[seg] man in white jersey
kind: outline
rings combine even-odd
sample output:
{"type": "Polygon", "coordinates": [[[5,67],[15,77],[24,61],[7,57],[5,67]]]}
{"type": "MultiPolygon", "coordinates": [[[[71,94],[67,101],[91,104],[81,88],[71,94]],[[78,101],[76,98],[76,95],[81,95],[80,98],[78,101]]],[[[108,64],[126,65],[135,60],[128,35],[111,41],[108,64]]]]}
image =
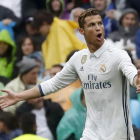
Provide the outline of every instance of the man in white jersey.
{"type": "Polygon", "coordinates": [[[60,72],[53,78],[40,84],[40,85],[26,91],[18,93],[13,93],[12,91],[2,90],[3,92],[7,92],[8,94],[4,96],[0,97],[0,99],[4,99],[0,103],[0,107],[4,108],[10,105],[14,104],[19,101],[38,97],[50,94],[55,92],[60,89],[65,87],[80,78],[82,83],[85,95],[87,110],[87,116],[85,126],[81,140],[134,140],[131,119],[129,113],[129,90],[129,86],[128,82],[132,85],[136,87],[139,94],[140,90],[140,70],[137,71],[131,62],[130,58],[126,52],[122,50],[117,50],[114,46],[110,46],[104,39],[104,28],[101,17],[96,9],[88,9],[80,15],[79,20],[79,29],[80,33],[84,35],[87,43],[88,48],[75,53],[74,55],[68,62],[61,72],[60,72]]]}

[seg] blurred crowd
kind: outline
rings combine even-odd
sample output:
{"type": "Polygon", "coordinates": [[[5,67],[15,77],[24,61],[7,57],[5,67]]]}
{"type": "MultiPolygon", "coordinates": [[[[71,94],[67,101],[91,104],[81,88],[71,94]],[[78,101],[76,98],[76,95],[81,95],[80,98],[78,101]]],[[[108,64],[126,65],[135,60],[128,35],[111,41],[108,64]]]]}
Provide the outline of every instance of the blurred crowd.
{"type": "MultiPolygon", "coordinates": [[[[7,89],[17,93],[31,88],[40,83],[53,77],[62,70],[66,63],[76,51],[87,48],[85,38],[78,32],[78,17],[85,9],[92,8],[96,8],[99,12],[102,18],[105,29],[105,39],[114,47],[126,50],[131,58],[133,64],[139,69],[140,65],[140,0],[4,0],[0,2],[0,89],[7,89]]],[[[84,94],[79,79],[72,84],[65,88],[57,92],[44,97],[18,102],[17,104],[4,109],[0,109],[0,140],[79,140],[82,135],[85,123],[86,115],[86,108],[84,94]]],[[[136,140],[140,140],[140,94],[136,94],[136,89],[130,85],[130,111],[135,138],[136,140]]],[[[0,91],[0,96],[5,94],[0,91]]]]}

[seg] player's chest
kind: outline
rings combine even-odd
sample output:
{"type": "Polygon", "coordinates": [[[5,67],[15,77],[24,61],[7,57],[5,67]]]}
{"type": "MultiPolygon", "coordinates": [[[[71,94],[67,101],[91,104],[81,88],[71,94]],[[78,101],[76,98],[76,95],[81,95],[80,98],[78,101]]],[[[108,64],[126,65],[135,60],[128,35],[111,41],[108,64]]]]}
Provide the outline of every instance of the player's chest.
{"type": "Polygon", "coordinates": [[[105,55],[99,58],[93,57],[87,55],[83,55],[81,58],[81,59],[77,64],[76,69],[79,76],[82,82],[86,82],[93,81],[98,82],[103,81],[107,81],[111,80],[111,79],[113,75],[116,70],[114,62],[110,55],[105,55]]]}

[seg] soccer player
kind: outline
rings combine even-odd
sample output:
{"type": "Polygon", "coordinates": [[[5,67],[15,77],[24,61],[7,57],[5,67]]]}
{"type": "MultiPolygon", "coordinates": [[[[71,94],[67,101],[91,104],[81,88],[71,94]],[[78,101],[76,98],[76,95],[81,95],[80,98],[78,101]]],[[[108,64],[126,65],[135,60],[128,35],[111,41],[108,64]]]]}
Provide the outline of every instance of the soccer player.
{"type": "Polygon", "coordinates": [[[3,92],[7,92],[7,95],[0,97],[1,101],[0,102],[0,107],[4,108],[20,101],[47,95],[60,89],[65,87],[80,78],[84,90],[87,109],[87,114],[85,126],[81,140],[134,140],[134,138],[129,110],[129,83],[137,88],[137,92],[140,93],[140,70],[137,71],[133,64],[132,64],[129,56],[125,51],[116,49],[114,46],[110,46],[104,38],[104,28],[101,17],[96,9],[88,9],[80,15],[78,20],[80,28],[79,29],[80,33],[84,35],[88,48],[75,53],[72,57],[67,63],[65,67],[56,76],[51,79],[40,84],[40,85],[28,90],[18,93],[13,93],[12,91],[2,90],[3,92]]]}

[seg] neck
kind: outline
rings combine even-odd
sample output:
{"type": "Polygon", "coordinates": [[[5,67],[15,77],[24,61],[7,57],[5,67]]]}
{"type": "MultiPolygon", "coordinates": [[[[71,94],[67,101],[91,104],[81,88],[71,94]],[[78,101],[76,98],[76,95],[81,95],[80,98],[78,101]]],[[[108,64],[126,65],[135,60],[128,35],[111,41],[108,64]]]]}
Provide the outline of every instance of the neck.
{"type": "Polygon", "coordinates": [[[94,53],[95,52],[103,45],[104,41],[104,39],[101,44],[102,45],[99,45],[95,44],[97,45],[91,44],[87,44],[88,47],[91,53],[94,53]]]}

